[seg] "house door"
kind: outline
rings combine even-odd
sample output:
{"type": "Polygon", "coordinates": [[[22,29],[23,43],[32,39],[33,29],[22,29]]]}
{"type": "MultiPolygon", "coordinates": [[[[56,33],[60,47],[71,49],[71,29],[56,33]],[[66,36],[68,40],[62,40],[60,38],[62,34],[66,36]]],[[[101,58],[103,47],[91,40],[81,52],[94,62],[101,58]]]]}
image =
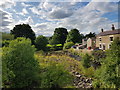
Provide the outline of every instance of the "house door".
{"type": "Polygon", "coordinates": [[[103,45],[103,50],[105,50],[105,45],[103,45]]]}

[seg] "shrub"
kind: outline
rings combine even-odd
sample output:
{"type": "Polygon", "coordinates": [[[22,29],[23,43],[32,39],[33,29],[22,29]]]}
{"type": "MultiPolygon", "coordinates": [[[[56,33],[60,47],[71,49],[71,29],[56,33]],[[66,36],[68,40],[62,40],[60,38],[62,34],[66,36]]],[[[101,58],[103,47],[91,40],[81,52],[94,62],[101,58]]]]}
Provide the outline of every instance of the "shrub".
{"type": "Polygon", "coordinates": [[[65,67],[58,64],[54,64],[56,63],[52,64],[48,66],[45,68],[44,67],[44,72],[41,73],[41,88],[61,88],[66,86],[70,84],[72,80],[72,76],[69,74],[70,73],[63,68],[65,67]]]}
{"type": "Polygon", "coordinates": [[[101,59],[103,59],[107,56],[106,55],[105,51],[100,50],[98,51],[92,51],[92,55],[93,55],[95,61],[100,62],[101,62],[101,59]]]}
{"type": "Polygon", "coordinates": [[[62,44],[58,44],[52,45],[48,44],[47,46],[48,50],[53,51],[62,50],[63,47],[62,44]]]}
{"type": "Polygon", "coordinates": [[[92,57],[86,53],[83,57],[82,59],[82,63],[85,68],[89,68],[91,66],[90,61],[91,63],[91,59],[92,57]]]}
{"type": "Polygon", "coordinates": [[[97,79],[97,80],[101,81],[99,86],[101,87],[102,86],[104,88],[119,88],[120,90],[120,75],[119,77],[120,73],[120,68],[119,70],[120,66],[120,38],[119,40],[118,38],[114,40],[111,46],[110,50],[108,50],[106,54],[107,54],[106,59],[105,58],[100,69],[98,70],[97,71],[95,75],[95,76],[97,79]]]}
{"type": "MultiPolygon", "coordinates": [[[[37,84],[39,79],[37,75],[38,75],[38,68],[39,70],[38,62],[35,60],[34,55],[35,48],[32,46],[31,45],[31,41],[29,39],[21,38],[17,38],[17,39],[10,42],[9,47],[3,47],[3,57],[2,62],[3,62],[5,66],[3,67],[7,67],[7,69],[11,72],[13,73],[11,74],[15,76],[12,78],[8,77],[9,81],[10,83],[11,81],[10,87],[12,88],[16,88],[31,87],[35,87],[37,84]]],[[[7,76],[11,75],[7,72],[4,72],[3,70],[3,76],[7,74],[9,75],[7,76]]],[[[3,80],[3,84],[5,81],[6,80],[3,80]]]]}
{"type": "Polygon", "coordinates": [[[72,45],[73,47],[74,43],[72,42],[67,42],[66,44],[65,42],[63,49],[67,49],[71,48],[72,45]]]}
{"type": "Polygon", "coordinates": [[[39,50],[44,50],[45,52],[48,41],[47,38],[41,35],[37,37],[35,41],[35,45],[38,51],[39,50]]]}
{"type": "Polygon", "coordinates": [[[85,68],[83,69],[84,73],[85,76],[90,77],[94,77],[94,73],[95,71],[93,67],[88,67],[90,68],[85,68]]]}
{"type": "Polygon", "coordinates": [[[8,47],[9,46],[10,40],[6,40],[2,41],[2,47],[5,47],[3,46],[8,47]]]}

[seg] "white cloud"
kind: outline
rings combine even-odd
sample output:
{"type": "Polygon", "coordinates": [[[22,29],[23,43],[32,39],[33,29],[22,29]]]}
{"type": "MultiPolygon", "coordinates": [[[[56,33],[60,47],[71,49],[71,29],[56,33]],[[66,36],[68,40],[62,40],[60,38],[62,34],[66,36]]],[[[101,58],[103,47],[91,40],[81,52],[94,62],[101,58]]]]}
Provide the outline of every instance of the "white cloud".
{"type": "Polygon", "coordinates": [[[26,8],[23,8],[22,13],[24,14],[28,14],[28,10],[27,12],[26,8]]]}
{"type": "Polygon", "coordinates": [[[74,15],[70,16],[72,17],[66,18],[63,20],[64,21],[59,23],[64,27],[66,27],[67,25],[68,29],[72,28],[76,28],[80,30],[80,32],[84,33],[85,35],[85,33],[94,32],[98,33],[99,31],[99,29],[104,28],[109,30],[110,28],[111,30],[111,24],[114,23],[116,27],[117,27],[117,26],[116,22],[113,22],[104,17],[102,17],[102,15],[108,12],[118,11],[117,10],[117,5],[112,4],[108,2],[90,2],[89,4],[84,7],[79,9],[75,12],[74,11],[74,15]]]}
{"type": "Polygon", "coordinates": [[[24,7],[30,7],[32,5],[26,4],[23,2],[20,4],[24,7]]]}
{"type": "MultiPolygon", "coordinates": [[[[111,24],[115,24],[116,27],[118,27],[117,23],[110,20],[106,17],[101,16],[109,12],[111,12],[117,11],[118,8],[117,5],[110,2],[95,2],[94,0],[86,5],[87,6],[82,6],[82,3],[79,4],[79,6],[77,2],[76,4],[76,0],[72,0],[71,2],[62,2],[58,3],[46,2],[41,2],[38,6],[34,6],[29,8],[33,13],[35,17],[40,17],[37,19],[41,19],[41,21],[40,23],[36,22],[33,22],[33,20],[31,16],[23,20],[15,21],[13,25],[18,24],[26,23],[31,25],[33,29],[36,33],[37,35],[41,35],[50,36],[54,33],[55,28],[60,27],[64,27],[68,29],[69,30],[75,28],[77,28],[81,33],[86,34],[84,33],[94,32],[98,33],[102,27],[103,28],[106,30],[112,29],[111,28],[111,24]],[[76,5],[77,3],[77,7],[76,5]]],[[[24,7],[21,13],[19,14],[26,16],[24,15],[29,14],[27,10],[28,9],[25,3],[22,3],[22,4],[24,7]]],[[[8,17],[4,17],[4,19],[8,19],[8,17]]]]}
{"type": "Polygon", "coordinates": [[[33,13],[39,15],[40,13],[36,7],[31,7],[33,8],[29,8],[33,13]]]}
{"type": "Polygon", "coordinates": [[[10,31],[9,30],[9,24],[10,26],[13,21],[12,17],[13,16],[9,13],[5,11],[1,10],[0,11],[0,25],[1,29],[0,27],[1,31],[6,32],[10,31]]]}
{"type": "Polygon", "coordinates": [[[22,11],[23,12],[17,13],[16,14],[24,16],[27,14],[29,14],[27,10],[25,9],[27,8],[23,8],[22,11]]]}
{"type": "Polygon", "coordinates": [[[22,23],[27,24],[28,24],[32,25],[34,22],[31,16],[29,16],[29,17],[23,20],[19,20],[18,23],[15,24],[24,24],[22,23]]]}
{"type": "Polygon", "coordinates": [[[0,8],[4,9],[5,8],[12,8],[10,7],[14,5],[15,7],[16,3],[12,0],[1,0],[0,3],[0,8]]]}
{"type": "Polygon", "coordinates": [[[69,17],[74,13],[71,11],[66,9],[60,8],[56,8],[52,9],[52,10],[49,14],[50,18],[57,19],[62,19],[68,17],[69,17]]]}
{"type": "Polygon", "coordinates": [[[68,29],[69,30],[75,28],[77,28],[81,33],[85,34],[90,32],[94,32],[98,33],[99,32],[101,28],[103,28],[107,30],[111,29],[111,24],[115,24],[116,28],[118,26],[116,22],[113,22],[108,19],[109,18],[103,17],[101,16],[105,14],[106,13],[116,11],[117,11],[117,5],[109,2],[91,2],[89,3],[85,6],[80,8],[75,11],[74,9],[71,9],[72,6],[76,4],[77,3],[73,3],[69,2],[65,3],[54,4],[46,2],[42,2],[44,3],[40,3],[39,7],[37,9],[36,14],[42,15],[39,17],[45,19],[50,21],[52,21],[48,23],[48,22],[37,24],[34,27],[35,32],[39,35],[39,34],[46,35],[52,35],[54,31],[55,28],[60,27],[64,27],[68,29]],[[40,8],[42,10],[37,10],[40,8]],[[55,22],[58,21],[60,22],[55,22]],[[51,23],[54,22],[56,23],[51,23]]]}

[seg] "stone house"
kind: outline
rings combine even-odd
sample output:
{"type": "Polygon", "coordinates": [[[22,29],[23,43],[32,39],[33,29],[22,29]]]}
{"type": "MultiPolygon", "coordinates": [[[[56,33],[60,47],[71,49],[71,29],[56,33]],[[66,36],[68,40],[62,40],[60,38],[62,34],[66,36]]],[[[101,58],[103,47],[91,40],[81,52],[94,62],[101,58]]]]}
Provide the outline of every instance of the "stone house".
{"type": "Polygon", "coordinates": [[[106,31],[105,32],[102,28],[101,31],[96,37],[96,47],[99,47],[99,49],[106,50],[110,48],[111,44],[111,41],[112,43],[114,39],[118,37],[120,38],[120,29],[115,29],[114,25],[112,25],[112,30],[106,31]]]}
{"type": "Polygon", "coordinates": [[[87,48],[94,49],[96,46],[96,38],[94,37],[90,38],[88,38],[87,43],[87,48]]]}
{"type": "Polygon", "coordinates": [[[82,39],[82,45],[87,45],[87,38],[83,38],[85,39],[82,39]]]}

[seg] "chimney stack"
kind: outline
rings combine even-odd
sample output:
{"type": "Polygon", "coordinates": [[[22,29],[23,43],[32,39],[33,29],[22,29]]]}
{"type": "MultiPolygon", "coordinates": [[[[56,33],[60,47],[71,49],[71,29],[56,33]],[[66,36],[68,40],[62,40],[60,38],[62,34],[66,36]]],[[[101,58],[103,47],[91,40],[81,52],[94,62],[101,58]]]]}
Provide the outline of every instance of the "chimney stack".
{"type": "Polygon", "coordinates": [[[112,24],[112,30],[115,30],[114,24],[112,24]]]}
{"type": "Polygon", "coordinates": [[[104,31],[102,27],[101,32],[103,32],[104,31]]]}

